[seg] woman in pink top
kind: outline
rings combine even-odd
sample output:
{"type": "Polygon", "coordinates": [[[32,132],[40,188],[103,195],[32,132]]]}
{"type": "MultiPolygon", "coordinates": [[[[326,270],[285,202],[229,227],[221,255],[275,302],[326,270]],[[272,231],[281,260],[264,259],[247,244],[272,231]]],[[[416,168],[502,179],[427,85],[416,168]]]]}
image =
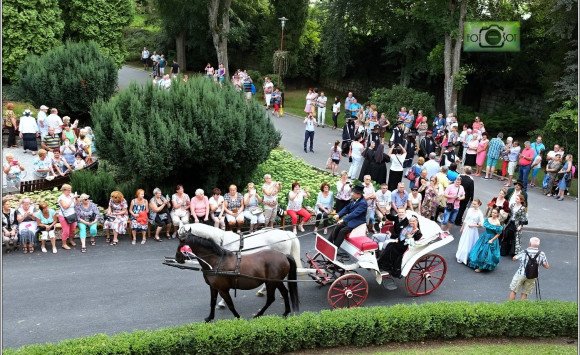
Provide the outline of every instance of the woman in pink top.
{"type": "Polygon", "coordinates": [[[484,132],[483,131],[481,140],[479,142],[477,149],[476,163],[477,167],[475,176],[480,176],[482,171],[483,165],[485,161],[487,150],[489,143],[488,136],[486,132],[484,132]]]}
{"type": "Polygon", "coordinates": [[[195,197],[191,199],[190,206],[190,210],[191,214],[194,218],[194,223],[199,223],[201,218],[204,222],[208,222],[209,210],[209,202],[208,197],[204,195],[204,191],[201,189],[197,189],[195,192],[195,197]]]}
{"type": "Polygon", "coordinates": [[[472,125],[472,129],[475,130],[480,130],[483,124],[481,122],[479,117],[475,117],[475,120],[472,125]]]}

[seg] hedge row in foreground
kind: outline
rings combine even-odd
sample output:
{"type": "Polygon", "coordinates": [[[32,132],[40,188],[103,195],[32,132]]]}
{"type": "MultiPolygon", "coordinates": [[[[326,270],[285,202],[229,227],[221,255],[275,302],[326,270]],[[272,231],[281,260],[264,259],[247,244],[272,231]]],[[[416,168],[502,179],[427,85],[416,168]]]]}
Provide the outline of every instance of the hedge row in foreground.
{"type": "Polygon", "coordinates": [[[26,346],[16,350],[6,349],[3,354],[222,354],[258,354],[277,353],[322,347],[351,346],[366,346],[391,342],[399,342],[462,338],[501,337],[577,337],[577,303],[556,301],[520,302],[492,303],[444,302],[416,305],[398,305],[390,307],[374,307],[305,313],[285,319],[277,316],[268,316],[253,320],[224,320],[208,324],[198,323],[150,331],[139,331],[111,336],[102,335],[63,341],[57,344],[35,345],[26,346]]]}

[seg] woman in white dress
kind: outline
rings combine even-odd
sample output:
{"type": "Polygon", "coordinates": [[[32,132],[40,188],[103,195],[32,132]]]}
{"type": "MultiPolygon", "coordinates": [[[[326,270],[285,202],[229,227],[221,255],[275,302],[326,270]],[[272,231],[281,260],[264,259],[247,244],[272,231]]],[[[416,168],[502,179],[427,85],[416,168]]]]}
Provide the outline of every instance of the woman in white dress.
{"type": "Polygon", "coordinates": [[[360,174],[360,169],[361,171],[363,161],[362,152],[364,150],[364,146],[362,143],[363,139],[362,135],[357,135],[351,145],[349,156],[349,160],[351,163],[348,173],[349,178],[354,180],[358,178],[360,174]]]}
{"type": "Polygon", "coordinates": [[[481,203],[480,199],[474,199],[472,203],[471,208],[469,208],[465,217],[464,222],[461,228],[461,235],[456,256],[457,262],[460,263],[467,264],[468,255],[479,237],[479,233],[478,228],[482,226],[484,219],[483,214],[480,209],[481,203]]]}

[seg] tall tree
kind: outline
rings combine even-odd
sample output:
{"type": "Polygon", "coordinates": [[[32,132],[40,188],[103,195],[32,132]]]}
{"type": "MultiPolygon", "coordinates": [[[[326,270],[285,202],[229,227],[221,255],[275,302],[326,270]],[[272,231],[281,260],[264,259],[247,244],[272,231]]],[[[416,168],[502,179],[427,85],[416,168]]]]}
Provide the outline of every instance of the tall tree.
{"type": "Polygon", "coordinates": [[[457,113],[457,88],[455,84],[456,77],[459,73],[460,69],[464,23],[467,11],[468,0],[448,0],[448,4],[449,18],[454,19],[458,15],[457,23],[458,27],[453,31],[446,31],[444,35],[444,91],[445,113],[457,113]]]}
{"type": "Polygon", "coordinates": [[[126,49],[124,45],[123,32],[126,27],[131,23],[134,12],[134,2],[130,0],[119,0],[115,1],[99,0],[88,1],[80,0],[61,0],[61,7],[63,10],[63,17],[65,21],[65,38],[75,41],[95,41],[100,45],[100,49],[114,61],[116,65],[120,67],[124,63],[126,55],[126,49]]]}
{"type": "Polygon", "coordinates": [[[64,29],[64,23],[61,18],[61,10],[58,5],[59,0],[7,0],[2,2],[2,21],[3,25],[2,38],[2,77],[12,80],[16,78],[15,73],[21,63],[28,55],[41,54],[55,46],[60,45],[64,29]]]}
{"type": "Polygon", "coordinates": [[[212,36],[213,43],[217,54],[218,63],[223,64],[226,71],[226,77],[229,77],[228,64],[228,36],[230,29],[230,14],[231,0],[212,0],[208,2],[209,21],[209,25],[212,36]]]}

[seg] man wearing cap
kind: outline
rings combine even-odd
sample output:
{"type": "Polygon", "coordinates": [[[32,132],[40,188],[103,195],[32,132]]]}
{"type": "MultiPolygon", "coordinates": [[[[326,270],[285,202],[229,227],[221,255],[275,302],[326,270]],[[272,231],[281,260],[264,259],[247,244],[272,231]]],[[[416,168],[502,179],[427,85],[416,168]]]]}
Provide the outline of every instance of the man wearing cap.
{"type": "Polygon", "coordinates": [[[335,246],[340,247],[346,236],[349,233],[357,227],[366,223],[366,218],[368,206],[366,201],[363,197],[363,186],[359,185],[355,185],[352,190],[352,198],[351,202],[339,211],[337,216],[338,220],[337,225],[329,239],[335,246]],[[346,217],[342,217],[346,215],[346,217]]]}
{"type": "Polygon", "coordinates": [[[37,122],[41,136],[42,138],[46,136],[48,132],[48,126],[46,121],[47,115],[48,107],[44,105],[41,105],[37,115],[37,122]]]}
{"type": "Polygon", "coordinates": [[[433,138],[433,133],[430,129],[426,132],[426,136],[421,139],[419,147],[419,154],[417,154],[421,157],[423,157],[427,160],[432,158],[430,158],[431,153],[434,153],[436,149],[436,144],[433,138]]]}
{"type": "Polygon", "coordinates": [[[400,119],[397,122],[396,126],[393,130],[390,140],[391,145],[389,146],[396,147],[399,145],[403,146],[405,145],[404,138],[404,120],[400,119]]]}
{"type": "Polygon", "coordinates": [[[19,128],[20,134],[18,135],[22,138],[24,151],[26,154],[29,150],[34,156],[38,150],[37,139],[39,135],[39,129],[37,123],[35,119],[32,115],[30,110],[26,109],[23,115],[20,119],[20,123],[19,128]]]}

